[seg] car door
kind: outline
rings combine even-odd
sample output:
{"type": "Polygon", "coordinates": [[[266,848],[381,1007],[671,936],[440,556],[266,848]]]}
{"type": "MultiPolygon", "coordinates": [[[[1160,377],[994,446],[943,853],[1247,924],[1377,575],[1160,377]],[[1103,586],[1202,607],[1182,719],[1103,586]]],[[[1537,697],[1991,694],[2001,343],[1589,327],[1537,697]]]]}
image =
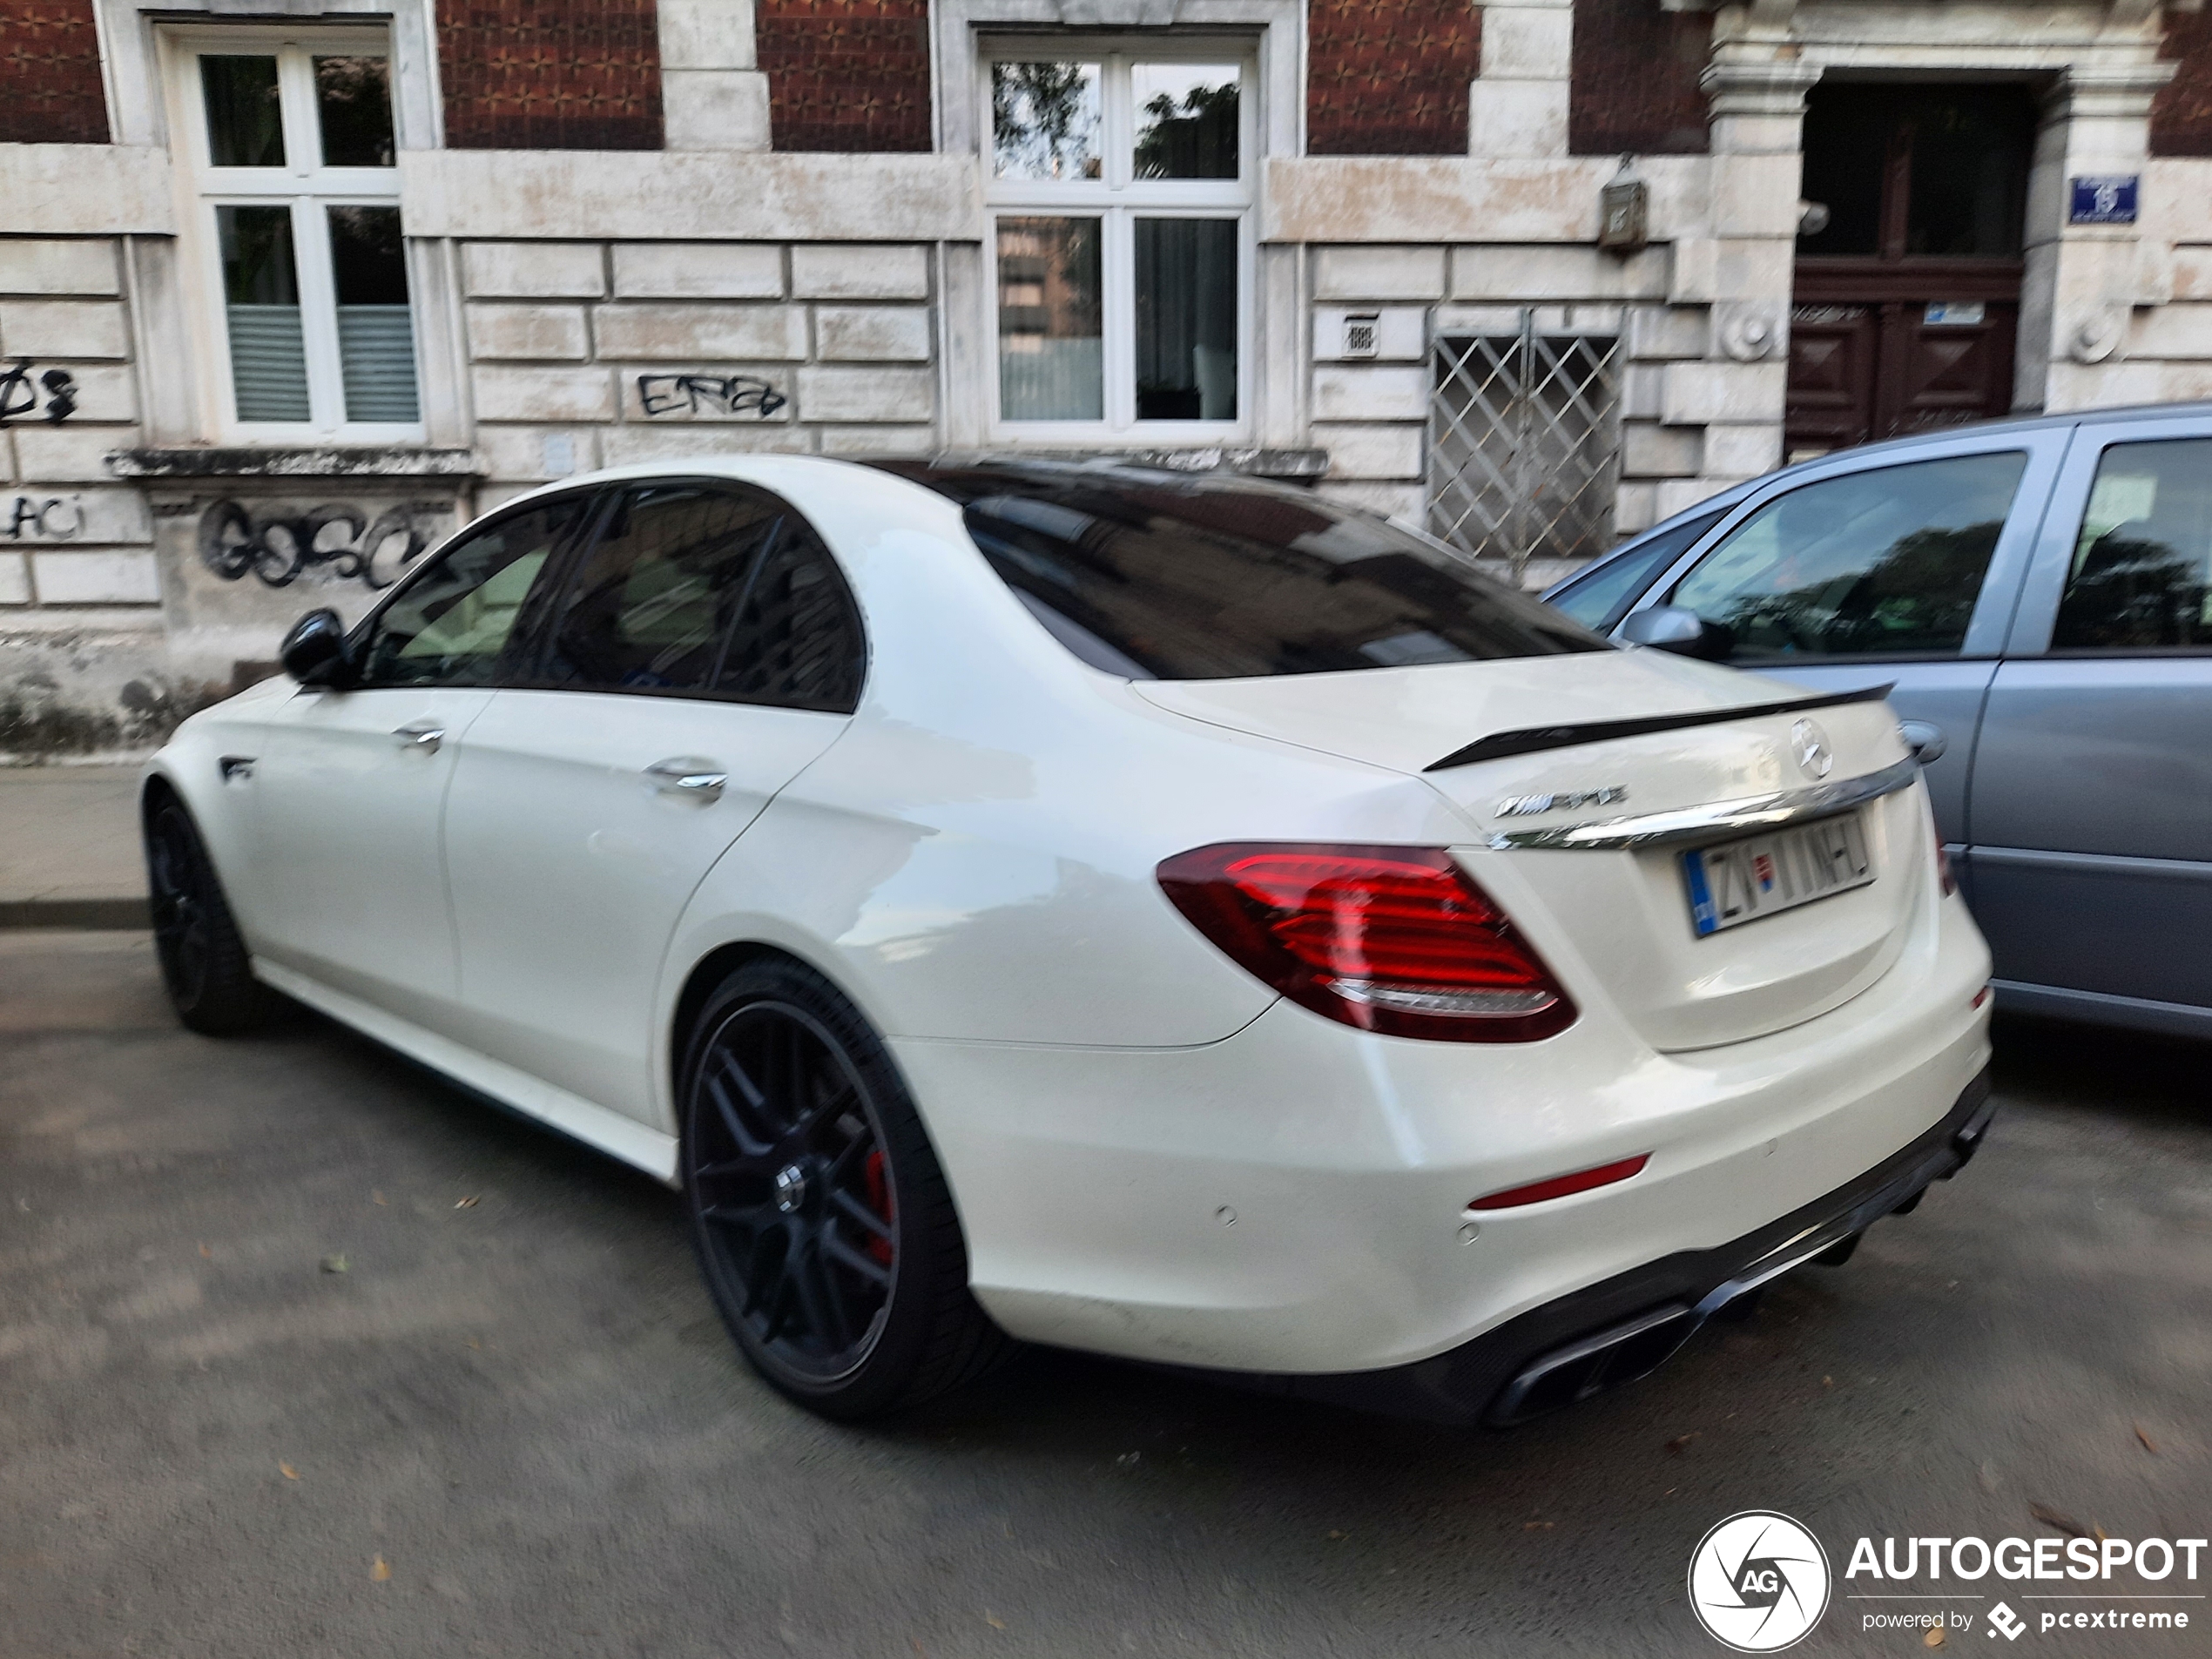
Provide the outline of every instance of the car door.
{"type": "Polygon", "coordinates": [[[558,553],[584,516],[580,494],[507,513],[462,535],[418,571],[364,623],[354,643],[359,682],[347,690],[302,689],[273,711],[251,758],[259,848],[256,954],[429,1028],[447,1030],[459,981],[439,839],[445,795],[472,725],[490,702],[504,652],[558,553]]]}
{"type": "Polygon", "coordinates": [[[2005,658],[1991,690],[1973,783],[1975,905],[2004,981],[2047,987],[2088,999],[2121,997],[2201,1009],[2212,1002],[2212,417],[2085,424],[2067,460],[2005,658]]]}
{"type": "Polygon", "coordinates": [[[833,560],[803,520],[777,498],[733,483],[669,479],[621,490],[564,577],[536,663],[478,718],[452,789],[445,831],[469,1043],[592,1103],[651,1123],[651,1022],[658,977],[681,910],[706,872],[781,787],[840,736],[857,699],[865,658],[857,611],[833,560]]]}
{"type": "Polygon", "coordinates": [[[1740,506],[1706,544],[1648,593],[1637,609],[1668,603],[1694,611],[1710,625],[1723,661],[1819,689],[1838,691],[1892,682],[1892,704],[1902,719],[1932,726],[1943,748],[1925,769],[1940,835],[1953,846],[1969,841],[1967,777],[1979,712],[2067,439],[2065,428],[2017,429],[1971,440],[1944,440],[1792,475],[1740,506]]]}

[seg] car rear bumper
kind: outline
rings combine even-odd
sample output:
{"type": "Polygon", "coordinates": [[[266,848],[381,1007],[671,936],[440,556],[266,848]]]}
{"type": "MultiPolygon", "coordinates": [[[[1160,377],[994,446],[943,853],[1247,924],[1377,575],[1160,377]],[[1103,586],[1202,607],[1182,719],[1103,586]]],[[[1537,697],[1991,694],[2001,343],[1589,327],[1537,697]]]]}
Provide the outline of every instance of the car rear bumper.
{"type": "Polygon", "coordinates": [[[1977,1151],[1995,1110],[1986,1069],[1964,1090],[1945,1117],[1894,1155],[1833,1191],[1736,1239],[1714,1248],[1678,1251],[1528,1311],[1452,1351],[1417,1363],[1366,1372],[1285,1376],[1218,1372],[1195,1372],[1251,1389],[1453,1425],[1508,1427],[1646,1375],[1665,1362],[1716,1312],[1797,1267],[1850,1245],[1872,1223],[1914,1204],[1931,1184],[1953,1177],[1977,1151]]]}

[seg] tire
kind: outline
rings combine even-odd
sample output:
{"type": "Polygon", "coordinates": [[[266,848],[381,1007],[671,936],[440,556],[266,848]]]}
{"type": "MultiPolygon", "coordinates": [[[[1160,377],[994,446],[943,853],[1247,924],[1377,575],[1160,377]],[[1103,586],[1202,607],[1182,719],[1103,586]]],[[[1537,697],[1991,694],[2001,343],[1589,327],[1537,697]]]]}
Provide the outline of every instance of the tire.
{"type": "Polygon", "coordinates": [[[169,1000],[184,1026],[211,1036],[236,1035],[260,1028],[273,1012],[273,995],[253,977],[247,950],[234,921],[211,858],[187,809],[174,794],[163,791],[150,798],[143,823],[156,949],[169,1000]]]}
{"type": "Polygon", "coordinates": [[[967,1250],[948,1185],[916,1109],[880,1041],[851,1005],[819,975],[789,959],[766,957],[737,968],[712,991],[693,1025],[680,1078],[683,1184],[701,1267],[717,1308],[749,1362],[777,1390],[819,1415],[850,1421],[894,1413],[965,1384],[995,1366],[1013,1347],[968,1292],[967,1250]]]}

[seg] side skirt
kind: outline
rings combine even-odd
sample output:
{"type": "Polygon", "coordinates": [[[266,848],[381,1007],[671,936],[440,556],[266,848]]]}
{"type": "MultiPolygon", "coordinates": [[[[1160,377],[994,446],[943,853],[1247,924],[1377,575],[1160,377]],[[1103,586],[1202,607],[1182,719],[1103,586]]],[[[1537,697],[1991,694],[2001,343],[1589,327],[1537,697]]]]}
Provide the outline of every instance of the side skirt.
{"type": "Polygon", "coordinates": [[[2003,980],[1992,981],[1998,1008],[2004,1011],[2195,1039],[2212,1039],[2212,1008],[2003,980]]]}
{"type": "Polygon", "coordinates": [[[252,963],[256,976],[270,986],[442,1075],[461,1086],[637,1169],[671,1187],[678,1186],[678,1139],[435,1034],[260,956],[252,963]]]}

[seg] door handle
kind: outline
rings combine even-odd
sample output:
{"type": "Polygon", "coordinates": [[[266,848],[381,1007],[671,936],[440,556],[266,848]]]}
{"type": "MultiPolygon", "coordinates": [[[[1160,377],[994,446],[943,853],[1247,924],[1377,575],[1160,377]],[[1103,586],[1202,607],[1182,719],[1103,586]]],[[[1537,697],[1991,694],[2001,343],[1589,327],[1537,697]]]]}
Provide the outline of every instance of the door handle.
{"type": "Polygon", "coordinates": [[[726,772],[714,769],[713,762],[680,757],[664,760],[646,768],[644,774],[658,791],[705,802],[712,802],[720,797],[728,781],[726,772]]]}
{"type": "Polygon", "coordinates": [[[393,734],[407,748],[428,753],[436,753],[446,735],[445,728],[435,720],[421,719],[399,728],[393,734]]]}
{"type": "Polygon", "coordinates": [[[1947,739],[1943,729],[1931,722],[1910,719],[1900,722],[1900,732],[1917,761],[1923,766],[1932,765],[1944,755],[1947,748],[1947,739]]]}

